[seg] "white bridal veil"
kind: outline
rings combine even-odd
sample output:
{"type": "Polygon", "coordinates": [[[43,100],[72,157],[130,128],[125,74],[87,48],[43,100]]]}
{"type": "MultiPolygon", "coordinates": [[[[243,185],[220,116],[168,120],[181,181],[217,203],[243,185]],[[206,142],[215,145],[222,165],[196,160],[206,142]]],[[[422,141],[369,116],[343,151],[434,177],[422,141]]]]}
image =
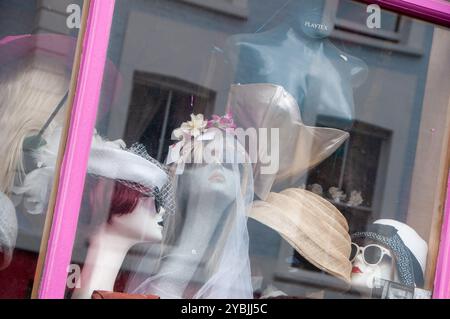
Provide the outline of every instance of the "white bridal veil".
{"type": "Polygon", "coordinates": [[[200,116],[192,116],[192,121],[183,127],[181,132],[174,131],[174,136],[179,138],[180,142],[171,146],[167,162],[173,171],[176,194],[176,214],[166,215],[164,222],[164,233],[163,244],[159,254],[155,248],[149,250],[137,271],[145,274],[143,279],[136,274],[126,289],[130,292],[144,294],[154,294],[164,298],[227,298],[252,299],[253,295],[248,248],[247,215],[253,200],[253,185],[252,166],[245,150],[228,128],[215,126],[208,123],[200,116]],[[198,131],[196,125],[201,126],[198,131]]]}

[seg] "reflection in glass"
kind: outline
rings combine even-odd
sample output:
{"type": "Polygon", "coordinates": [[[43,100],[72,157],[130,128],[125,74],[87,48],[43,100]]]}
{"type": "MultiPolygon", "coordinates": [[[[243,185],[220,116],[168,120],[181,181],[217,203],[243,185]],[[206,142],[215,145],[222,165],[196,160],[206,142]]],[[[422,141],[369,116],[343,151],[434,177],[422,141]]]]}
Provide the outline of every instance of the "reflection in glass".
{"type": "MultiPolygon", "coordinates": [[[[39,7],[36,1],[0,1],[0,134],[2,138],[0,145],[0,189],[1,195],[0,238],[0,281],[1,285],[0,298],[26,298],[30,297],[38,257],[49,198],[52,187],[61,130],[66,118],[68,91],[76,45],[78,29],[67,28],[65,17],[68,1],[60,1],[57,6],[51,6],[48,1],[41,1],[39,7]]],[[[81,1],[70,1],[81,6],[81,1]]]]}
{"type": "MultiPolygon", "coordinates": [[[[129,145],[138,142],[145,146],[152,157],[170,166],[169,175],[175,179],[176,215],[165,215],[162,244],[142,242],[130,248],[112,289],[131,293],[156,294],[163,298],[227,297],[354,298],[377,297],[352,287],[351,278],[363,264],[352,265],[349,259],[352,239],[361,246],[376,243],[392,255],[382,260],[385,266],[373,282],[383,277],[404,286],[432,291],[442,212],[442,179],[448,168],[446,159],[448,140],[448,56],[450,37],[447,30],[383,10],[383,29],[370,30],[365,23],[366,7],[353,1],[263,1],[253,0],[238,2],[246,8],[240,16],[210,2],[196,1],[118,1],[116,5],[109,55],[120,71],[122,84],[103,96],[113,103],[99,113],[97,132],[110,140],[121,138],[129,145]],[[249,135],[239,142],[251,160],[248,171],[239,165],[228,170],[227,165],[198,165],[190,162],[181,167],[171,156],[178,146],[180,135],[171,134],[193,115],[203,115],[205,120],[228,112],[238,128],[256,130],[258,158],[253,162],[249,135]],[[357,239],[355,234],[368,232],[378,220],[393,220],[408,227],[395,227],[372,233],[385,238],[357,239]],[[230,207],[240,202],[262,209],[247,219],[243,213],[230,207]],[[262,167],[275,157],[276,150],[280,151],[277,173],[262,174],[262,167]],[[264,146],[260,128],[280,130],[279,141],[271,142],[269,133],[264,146]],[[231,238],[238,238],[236,254],[223,262],[212,257],[226,257],[231,238]],[[251,282],[251,293],[235,283],[237,269],[243,269],[244,284],[251,282]],[[389,244],[396,241],[409,258],[402,259],[389,244]],[[253,173],[254,179],[244,188],[243,172],[253,173]],[[416,244],[404,235],[405,229],[412,229],[416,244]],[[398,276],[395,272],[415,275],[414,279],[398,276]],[[399,272],[396,268],[400,263],[409,271],[399,272]],[[250,264],[250,276],[243,264],[246,259],[250,264]],[[224,183],[213,184],[210,179],[224,183]]],[[[77,244],[73,253],[73,264],[87,264],[89,221],[80,219],[77,244]]],[[[213,140],[206,135],[200,144],[213,140]]],[[[191,126],[200,125],[194,116],[191,126]]]]}

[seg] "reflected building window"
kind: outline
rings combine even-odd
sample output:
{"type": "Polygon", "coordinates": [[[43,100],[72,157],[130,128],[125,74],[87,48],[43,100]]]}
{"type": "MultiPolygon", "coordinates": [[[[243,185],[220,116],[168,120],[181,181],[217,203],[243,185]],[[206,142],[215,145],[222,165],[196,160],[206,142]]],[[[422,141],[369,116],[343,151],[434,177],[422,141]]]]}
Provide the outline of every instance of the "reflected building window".
{"type": "Polygon", "coordinates": [[[169,147],[173,142],[171,138],[171,132],[178,127],[189,118],[191,113],[198,114],[205,114],[208,118],[212,115],[216,98],[216,94],[213,91],[186,81],[162,75],[142,72],[136,72],[134,76],[132,95],[129,109],[124,141],[129,145],[139,142],[145,145],[150,155],[159,161],[163,162],[167,154],[169,147]]]}
{"type": "Polygon", "coordinates": [[[246,19],[248,16],[248,0],[180,0],[180,1],[214,11],[239,18],[246,19]]]}

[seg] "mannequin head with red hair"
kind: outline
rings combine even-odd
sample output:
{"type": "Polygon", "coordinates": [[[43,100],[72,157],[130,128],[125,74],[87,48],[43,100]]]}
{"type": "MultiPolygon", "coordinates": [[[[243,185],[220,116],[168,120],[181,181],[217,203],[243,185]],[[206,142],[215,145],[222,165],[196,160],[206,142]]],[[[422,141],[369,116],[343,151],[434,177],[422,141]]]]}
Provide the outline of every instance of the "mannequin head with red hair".
{"type": "Polygon", "coordinates": [[[138,187],[133,188],[119,181],[103,177],[88,175],[86,182],[85,189],[83,211],[85,217],[88,217],[88,224],[95,229],[102,226],[113,228],[120,232],[124,231],[126,236],[134,238],[140,241],[151,242],[159,242],[162,238],[162,216],[158,212],[158,207],[154,198],[138,190],[138,187]]]}

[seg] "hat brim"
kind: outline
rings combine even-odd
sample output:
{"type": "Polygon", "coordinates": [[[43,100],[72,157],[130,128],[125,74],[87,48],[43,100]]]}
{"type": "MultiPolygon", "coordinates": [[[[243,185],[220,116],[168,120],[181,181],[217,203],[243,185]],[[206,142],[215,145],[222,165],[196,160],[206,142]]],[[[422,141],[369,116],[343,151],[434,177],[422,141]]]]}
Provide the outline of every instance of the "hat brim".
{"type": "Polygon", "coordinates": [[[293,96],[288,93],[283,87],[271,84],[248,84],[244,85],[233,85],[230,90],[228,108],[233,114],[236,123],[240,128],[247,129],[252,128],[257,129],[278,129],[279,137],[273,145],[270,141],[259,141],[258,158],[254,168],[255,192],[264,201],[274,186],[292,186],[308,170],[320,163],[334,152],[349,137],[349,133],[338,129],[308,126],[303,124],[300,113],[300,108],[293,96]],[[261,157],[272,155],[278,152],[278,169],[276,173],[270,174],[261,171],[269,159],[261,157]]]}
{"type": "Polygon", "coordinates": [[[97,148],[93,147],[90,155],[88,167],[88,173],[95,175],[104,177],[115,180],[120,180],[135,183],[150,189],[157,187],[160,189],[168,182],[168,177],[167,173],[156,165],[142,157],[125,150],[112,148],[97,148]]]}
{"type": "Polygon", "coordinates": [[[334,223],[330,221],[334,217],[325,206],[319,208],[316,201],[306,196],[302,200],[302,202],[287,195],[270,193],[266,201],[256,201],[248,216],[275,230],[297,251],[312,264],[318,268],[343,280],[347,283],[350,283],[351,265],[349,258],[351,247],[350,237],[339,222],[334,223]]]}

